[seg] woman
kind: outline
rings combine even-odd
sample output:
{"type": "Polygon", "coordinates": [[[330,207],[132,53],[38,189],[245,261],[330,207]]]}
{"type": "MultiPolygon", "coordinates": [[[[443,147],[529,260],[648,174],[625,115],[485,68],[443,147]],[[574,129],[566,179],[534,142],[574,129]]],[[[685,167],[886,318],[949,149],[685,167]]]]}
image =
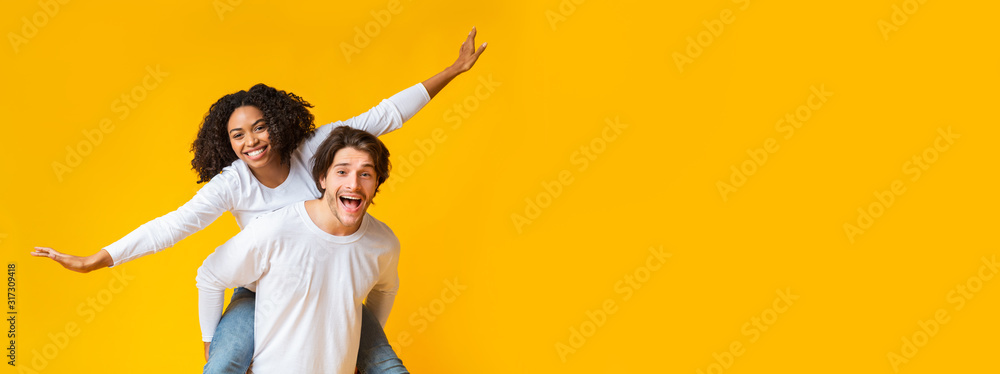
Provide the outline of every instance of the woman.
{"type": "MultiPolygon", "coordinates": [[[[125,237],[87,257],[71,256],[46,247],[36,247],[32,255],[50,258],[70,270],[86,273],[100,268],[114,266],[167,248],[191,234],[204,228],[226,211],[232,213],[241,229],[256,216],[295,202],[320,197],[310,173],[311,159],[316,147],[335,126],[344,125],[370,132],[378,136],[398,129],[455,77],[471,68],[487,46],[484,42],[478,49],[473,45],[476,32],[474,27],[462,45],[458,59],[442,72],[389,98],[367,112],[341,123],[331,123],[314,130],[313,116],[308,109],[313,106],[297,95],[259,84],[250,89],[225,96],[212,105],[202,124],[192,148],[195,154],[192,165],[199,175],[198,183],[207,182],[192,199],[177,210],[143,225],[125,237]]],[[[211,342],[205,342],[206,373],[246,373],[253,351],[254,292],[242,287],[236,289],[211,342]]],[[[357,366],[361,373],[407,372],[388,344],[378,318],[364,307],[361,341],[357,366]]]]}

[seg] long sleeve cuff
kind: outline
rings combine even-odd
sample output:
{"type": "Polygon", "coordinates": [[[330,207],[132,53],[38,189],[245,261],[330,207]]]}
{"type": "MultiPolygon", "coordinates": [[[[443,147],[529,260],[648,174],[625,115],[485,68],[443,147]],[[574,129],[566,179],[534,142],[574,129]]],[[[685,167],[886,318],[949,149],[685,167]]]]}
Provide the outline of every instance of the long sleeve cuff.
{"type": "Polygon", "coordinates": [[[199,289],[199,319],[203,342],[211,342],[221,317],[222,313],[225,291],[199,289]]]}
{"type": "MultiPolygon", "coordinates": [[[[134,236],[140,235],[131,233],[129,235],[122,239],[103,248],[108,252],[114,262],[110,267],[118,266],[126,262],[132,261],[141,257],[158,252],[157,250],[148,251],[143,251],[134,244],[135,240],[134,236]]],[[[140,227],[137,232],[144,229],[144,227],[140,227]]]]}
{"type": "Polygon", "coordinates": [[[394,104],[399,111],[404,122],[409,120],[418,112],[430,101],[430,97],[422,83],[418,83],[410,87],[399,92],[388,99],[394,104]]]}
{"type": "Polygon", "coordinates": [[[122,260],[124,256],[123,255],[121,247],[114,244],[112,244],[102,248],[107,251],[111,257],[113,262],[109,267],[113,267],[118,265],[123,262],[122,260]]]}

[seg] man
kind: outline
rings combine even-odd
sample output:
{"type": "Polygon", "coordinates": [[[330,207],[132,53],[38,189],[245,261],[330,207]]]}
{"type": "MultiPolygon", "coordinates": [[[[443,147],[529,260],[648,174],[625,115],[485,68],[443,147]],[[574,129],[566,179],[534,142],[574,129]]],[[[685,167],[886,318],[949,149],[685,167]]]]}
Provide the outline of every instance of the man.
{"type": "Polygon", "coordinates": [[[316,151],[312,174],[322,197],[290,205],[259,217],[208,257],[198,271],[199,309],[203,341],[210,342],[221,315],[225,289],[256,282],[253,371],[258,374],[277,373],[353,373],[357,356],[361,325],[362,300],[384,326],[398,288],[397,266],[400,249],[398,240],[387,226],[366,213],[380,185],[387,179],[389,171],[389,152],[378,138],[366,132],[342,126],[335,128],[316,151]]]}

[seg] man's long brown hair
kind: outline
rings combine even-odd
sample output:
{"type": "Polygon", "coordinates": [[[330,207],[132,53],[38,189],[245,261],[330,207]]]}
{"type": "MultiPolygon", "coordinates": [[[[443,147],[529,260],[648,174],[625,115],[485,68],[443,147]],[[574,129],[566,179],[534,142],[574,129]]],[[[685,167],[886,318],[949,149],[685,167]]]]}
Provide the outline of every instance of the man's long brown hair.
{"type": "Polygon", "coordinates": [[[335,128],[321,144],[313,157],[312,175],[319,191],[325,194],[325,190],[321,185],[320,180],[324,178],[332,164],[336,153],[341,149],[350,147],[368,153],[373,160],[377,181],[376,191],[373,195],[377,194],[379,186],[388,178],[391,167],[389,159],[390,154],[387,148],[376,136],[365,131],[351,128],[347,126],[340,126],[335,128]]]}

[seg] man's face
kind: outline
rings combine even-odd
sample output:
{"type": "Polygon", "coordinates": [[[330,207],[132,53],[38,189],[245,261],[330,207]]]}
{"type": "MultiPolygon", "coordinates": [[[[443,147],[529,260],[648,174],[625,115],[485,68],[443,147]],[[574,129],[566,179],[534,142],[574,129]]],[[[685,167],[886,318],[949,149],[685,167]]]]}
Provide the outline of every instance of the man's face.
{"type": "Polygon", "coordinates": [[[252,169],[256,170],[271,164],[278,164],[279,155],[272,149],[269,139],[268,127],[263,118],[263,114],[258,108],[251,106],[244,106],[237,108],[231,115],[227,127],[227,131],[234,153],[252,169]]]}
{"type": "Polygon", "coordinates": [[[346,227],[355,228],[359,227],[363,217],[374,196],[377,186],[377,178],[373,161],[368,153],[351,147],[347,147],[339,150],[334,156],[333,163],[320,183],[325,190],[323,198],[338,221],[346,227]]]}

